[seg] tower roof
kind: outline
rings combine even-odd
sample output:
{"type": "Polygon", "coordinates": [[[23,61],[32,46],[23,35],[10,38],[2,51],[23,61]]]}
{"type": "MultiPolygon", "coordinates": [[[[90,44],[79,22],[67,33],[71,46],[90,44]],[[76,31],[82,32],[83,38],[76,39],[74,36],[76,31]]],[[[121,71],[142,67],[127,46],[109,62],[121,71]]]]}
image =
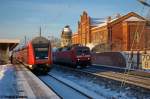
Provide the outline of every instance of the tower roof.
{"type": "Polygon", "coordinates": [[[62,35],[69,35],[67,36],[71,35],[70,36],[72,35],[72,31],[69,26],[70,25],[66,25],[63,29],[62,31],[62,35]]]}

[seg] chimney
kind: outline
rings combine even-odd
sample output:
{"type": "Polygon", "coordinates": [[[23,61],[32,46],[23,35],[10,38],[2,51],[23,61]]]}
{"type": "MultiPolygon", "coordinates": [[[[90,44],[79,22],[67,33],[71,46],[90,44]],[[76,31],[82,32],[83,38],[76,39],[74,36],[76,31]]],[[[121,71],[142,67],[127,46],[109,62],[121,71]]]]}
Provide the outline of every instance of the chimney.
{"type": "Polygon", "coordinates": [[[112,20],[111,16],[108,16],[107,21],[108,22],[110,22],[112,20]]]}
{"type": "Polygon", "coordinates": [[[120,18],[122,16],[118,13],[116,16],[116,18],[120,18]]]}

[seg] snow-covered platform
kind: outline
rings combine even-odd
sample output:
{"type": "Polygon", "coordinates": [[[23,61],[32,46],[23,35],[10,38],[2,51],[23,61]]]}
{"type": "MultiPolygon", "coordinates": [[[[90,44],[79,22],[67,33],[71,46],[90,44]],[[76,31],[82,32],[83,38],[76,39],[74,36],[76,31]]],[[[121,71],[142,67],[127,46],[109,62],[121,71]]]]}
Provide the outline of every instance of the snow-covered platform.
{"type": "Polygon", "coordinates": [[[60,99],[59,96],[58,96],[49,88],[38,78],[27,69],[23,66],[22,65],[16,66],[9,64],[5,65],[0,65],[0,99],[3,98],[12,98],[35,99],[60,99]]]}

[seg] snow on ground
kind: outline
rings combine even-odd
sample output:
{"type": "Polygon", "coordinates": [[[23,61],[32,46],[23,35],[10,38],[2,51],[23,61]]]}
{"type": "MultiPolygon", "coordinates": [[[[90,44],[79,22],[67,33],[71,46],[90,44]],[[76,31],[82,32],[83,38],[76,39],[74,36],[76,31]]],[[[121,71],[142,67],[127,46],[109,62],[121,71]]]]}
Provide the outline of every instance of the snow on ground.
{"type": "Polygon", "coordinates": [[[16,86],[16,82],[14,69],[12,65],[0,65],[0,98],[4,97],[8,97],[15,96],[17,95],[16,86]]]}
{"type": "Polygon", "coordinates": [[[51,74],[57,78],[58,79],[64,82],[73,88],[78,90],[87,95],[95,99],[105,99],[105,97],[101,96],[101,95],[94,92],[90,90],[88,90],[88,89],[78,85],[78,84],[75,83],[70,80],[62,78],[62,77],[55,75],[52,74],[52,73],[48,73],[51,74]]]}
{"type": "Polygon", "coordinates": [[[76,74],[67,73],[66,71],[62,71],[57,69],[54,69],[50,72],[53,74],[63,78],[63,79],[67,79],[89,90],[95,92],[95,93],[100,95],[101,96],[106,97],[106,99],[114,99],[112,98],[117,99],[137,99],[137,97],[133,97],[135,96],[131,94],[133,93],[130,93],[130,89],[129,87],[124,90],[126,91],[115,90],[117,89],[113,90],[108,87],[107,89],[102,83],[102,85],[95,82],[94,80],[90,79],[87,78],[82,76],[83,75],[79,76],[75,75],[76,74]]]}

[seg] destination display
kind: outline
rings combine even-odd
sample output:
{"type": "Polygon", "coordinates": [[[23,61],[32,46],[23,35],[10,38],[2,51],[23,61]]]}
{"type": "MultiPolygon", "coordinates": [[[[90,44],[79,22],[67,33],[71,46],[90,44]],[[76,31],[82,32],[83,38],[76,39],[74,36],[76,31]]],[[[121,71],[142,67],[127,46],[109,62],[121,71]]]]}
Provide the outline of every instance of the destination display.
{"type": "Polygon", "coordinates": [[[47,51],[49,49],[47,48],[35,48],[36,51],[47,51]]]}

